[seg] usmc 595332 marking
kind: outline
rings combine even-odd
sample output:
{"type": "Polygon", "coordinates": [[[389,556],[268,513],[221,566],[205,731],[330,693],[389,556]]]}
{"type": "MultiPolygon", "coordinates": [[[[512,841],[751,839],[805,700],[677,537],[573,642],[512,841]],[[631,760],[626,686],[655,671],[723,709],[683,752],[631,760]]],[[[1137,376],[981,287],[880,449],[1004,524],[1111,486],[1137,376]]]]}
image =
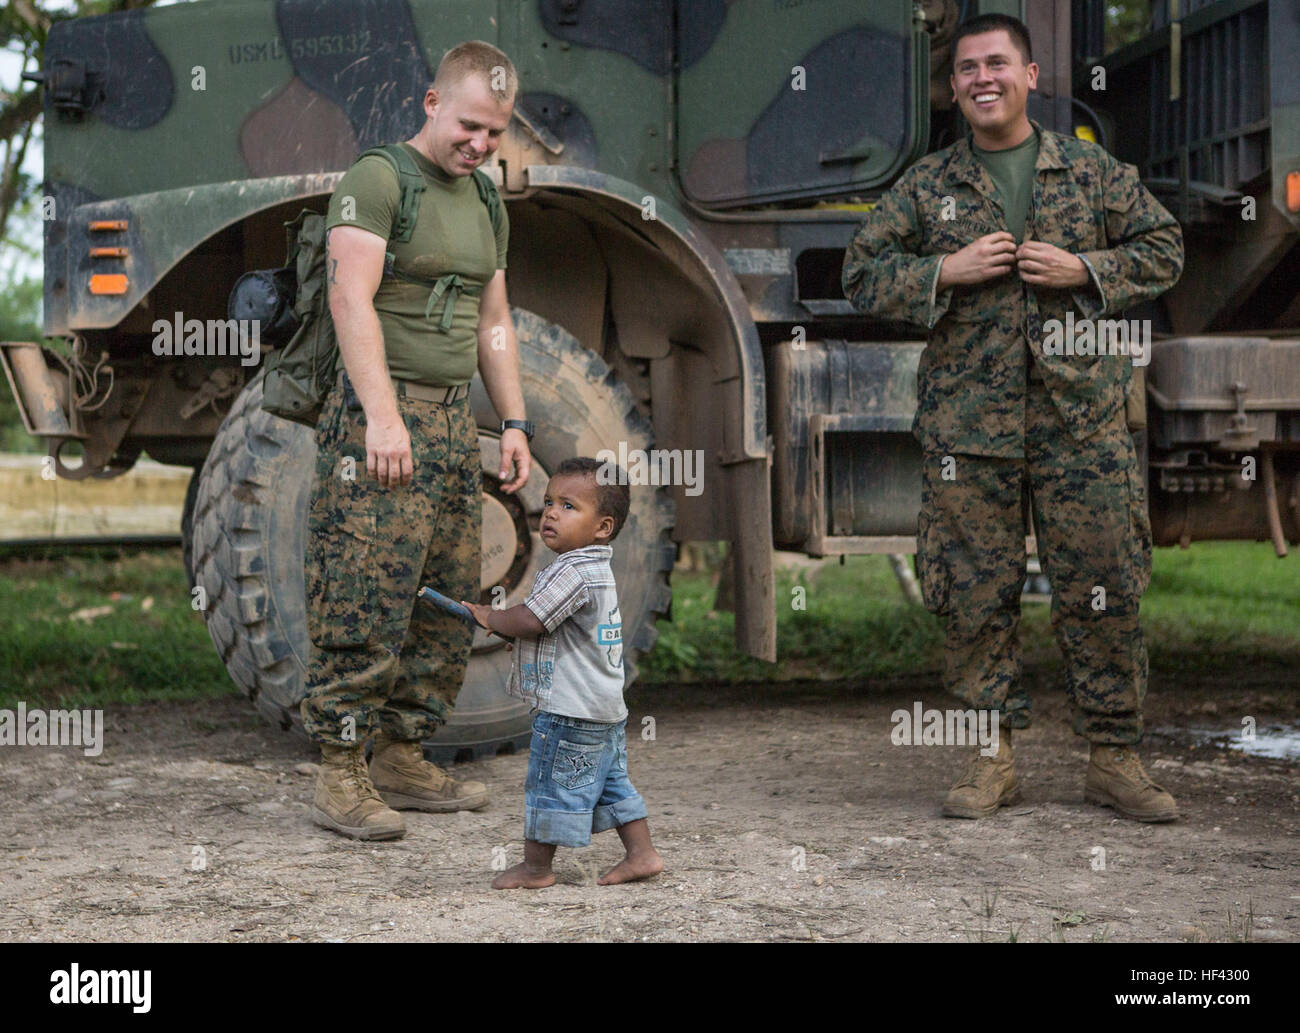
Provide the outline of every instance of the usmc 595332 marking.
{"type": "Polygon", "coordinates": [[[231,44],[228,48],[228,59],[230,64],[251,63],[282,60],[288,55],[297,60],[321,56],[331,56],[361,53],[368,49],[371,35],[369,29],[351,33],[292,38],[287,41],[278,37],[270,40],[231,44]]]}

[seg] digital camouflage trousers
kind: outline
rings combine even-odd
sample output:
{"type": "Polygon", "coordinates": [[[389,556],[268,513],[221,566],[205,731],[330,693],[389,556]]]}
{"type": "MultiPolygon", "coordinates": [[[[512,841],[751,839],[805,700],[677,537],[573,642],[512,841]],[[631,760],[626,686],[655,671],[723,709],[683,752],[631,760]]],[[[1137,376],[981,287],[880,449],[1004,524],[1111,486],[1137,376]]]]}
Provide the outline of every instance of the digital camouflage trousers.
{"type": "Polygon", "coordinates": [[[1052,588],[1051,625],[1065,661],[1065,680],[1076,732],[1097,744],[1135,744],[1140,741],[1148,661],[1139,621],[1139,603],[1151,576],[1151,539],[1143,482],[1123,409],[1083,443],[1071,436],[1041,382],[1030,380],[1026,401],[1025,458],[925,454],[918,534],[918,572],[927,609],[946,618],[945,687],[969,706],[999,710],[1004,727],[1025,728],[1030,723],[1030,701],[1021,683],[1020,598],[1026,575],[1026,513],[1031,509],[1039,559],[1052,588]]]}
{"type": "Polygon", "coordinates": [[[431,736],[448,718],[464,679],[472,638],[472,631],[454,617],[416,603],[419,587],[427,584],[455,599],[478,599],[481,562],[481,464],[476,424],[467,398],[447,405],[398,397],[398,407],[410,435],[414,465],[413,480],[405,487],[384,490],[366,471],[365,414],[346,405],[343,391],[337,384],[322,412],[316,435],[318,456],[308,519],[305,565],[307,619],[312,645],[301,712],[307,734],[316,742],[340,745],[363,742],[376,730],[406,741],[431,736]]]}

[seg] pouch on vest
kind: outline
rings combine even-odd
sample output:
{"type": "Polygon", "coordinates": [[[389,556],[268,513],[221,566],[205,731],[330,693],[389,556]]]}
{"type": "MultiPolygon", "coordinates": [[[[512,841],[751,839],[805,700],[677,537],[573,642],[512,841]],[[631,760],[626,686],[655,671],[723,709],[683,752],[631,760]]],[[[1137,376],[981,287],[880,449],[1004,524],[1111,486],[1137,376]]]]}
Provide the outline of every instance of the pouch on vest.
{"type": "Polygon", "coordinates": [[[337,376],[338,344],[328,306],[326,283],[326,216],[308,209],[287,226],[290,254],[288,269],[294,272],[295,293],[292,310],[298,321],[298,328],[284,346],[268,356],[263,386],[262,408],[275,415],[313,428],[337,376]]]}

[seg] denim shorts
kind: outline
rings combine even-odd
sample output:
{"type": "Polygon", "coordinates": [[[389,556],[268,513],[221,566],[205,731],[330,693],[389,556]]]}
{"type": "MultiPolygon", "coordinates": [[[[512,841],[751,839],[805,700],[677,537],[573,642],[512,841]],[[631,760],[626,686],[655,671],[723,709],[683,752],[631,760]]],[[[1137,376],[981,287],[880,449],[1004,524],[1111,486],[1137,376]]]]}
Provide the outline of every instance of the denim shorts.
{"type": "Polygon", "coordinates": [[[541,712],[534,718],[525,795],[525,838],[531,841],[570,847],[588,846],[592,832],[602,832],[648,816],[643,800],[629,780],[626,768],[625,720],[614,723],[600,723],[541,712]]]}

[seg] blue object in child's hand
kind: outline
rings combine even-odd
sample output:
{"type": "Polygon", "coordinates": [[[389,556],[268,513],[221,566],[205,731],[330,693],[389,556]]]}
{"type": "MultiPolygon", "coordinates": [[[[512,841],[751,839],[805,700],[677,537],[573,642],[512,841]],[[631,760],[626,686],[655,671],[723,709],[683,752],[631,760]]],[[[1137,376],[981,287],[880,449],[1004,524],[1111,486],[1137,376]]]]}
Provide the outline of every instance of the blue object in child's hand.
{"type": "Polygon", "coordinates": [[[418,594],[418,598],[453,615],[473,628],[482,627],[468,609],[460,603],[455,601],[431,588],[426,586],[421,588],[418,594]]]}

